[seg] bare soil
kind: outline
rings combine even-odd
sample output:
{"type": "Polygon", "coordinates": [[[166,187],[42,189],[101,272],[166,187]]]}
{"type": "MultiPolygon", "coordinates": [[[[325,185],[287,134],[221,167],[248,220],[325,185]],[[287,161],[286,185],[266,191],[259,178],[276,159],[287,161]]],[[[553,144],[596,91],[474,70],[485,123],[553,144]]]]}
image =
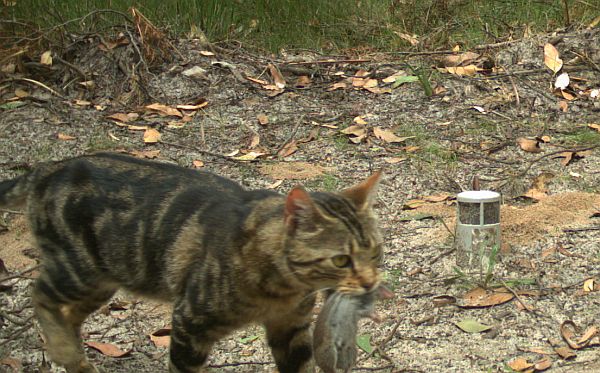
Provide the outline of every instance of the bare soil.
{"type": "MultiPolygon", "coordinates": [[[[70,61],[96,82],[92,90],[81,85],[70,67],[28,75],[63,94],[62,99],[39,85],[15,79],[0,87],[0,103],[14,99],[17,88],[29,95],[18,99],[24,106],[0,108],[0,179],[13,178],[35,163],[103,150],[143,152],[160,150],[157,160],[211,170],[253,188],[275,188],[283,193],[300,182],[313,190],[336,190],[366,177],[374,170],[386,168],[378,199],[378,210],[386,236],[386,254],[383,269],[396,298],[377,305],[386,319],[378,324],[365,320],[360,329],[379,350],[373,354],[361,353],[356,371],[411,372],[505,372],[507,363],[521,357],[533,363],[548,357],[552,363],[549,372],[600,372],[599,346],[592,343],[566,359],[553,348],[567,346],[560,333],[560,324],[569,319],[584,330],[599,325],[600,237],[600,154],[591,124],[600,122],[600,99],[576,93],[600,82],[600,33],[592,30],[560,34],[556,45],[576,87],[574,101],[559,97],[552,91],[553,73],[543,65],[543,45],[557,35],[542,35],[478,51],[513,75],[499,73],[458,76],[435,71],[430,78],[433,86],[445,87],[429,98],[418,83],[407,83],[383,95],[351,87],[328,91],[332,84],[344,80],[336,71],[355,76],[362,68],[380,79],[411,66],[437,66],[441,57],[372,55],[364,62],[289,65],[290,61],[322,61],[329,57],[302,51],[273,58],[228,46],[209,57],[197,40],[180,40],[175,44],[180,54],[175,61],[151,69],[135,88],[117,65],[125,67],[135,49],[130,46],[117,47],[112,54],[98,49],[97,39],[81,45],[70,61]],[[486,307],[462,307],[464,295],[478,285],[475,277],[457,277],[452,242],[455,208],[451,200],[425,203],[415,209],[405,209],[406,202],[442,193],[451,195],[470,188],[475,175],[483,188],[503,193],[502,215],[503,249],[492,283],[503,283],[520,296],[508,302],[486,307]],[[371,134],[357,145],[339,131],[352,125],[356,116],[364,116],[369,132],[376,126],[410,139],[390,144],[371,134]],[[209,104],[185,120],[151,113],[141,105],[156,102],[172,106],[195,103],[202,97],[209,104]],[[270,80],[267,63],[279,65],[288,83],[283,93],[277,94],[242,77],[270,80]],[[523,151],[516,142],[519,137],[551,136],[536,154],[523,151]],[[460,330],[455,323],[471,318],[492,327],[491,331],[471,334],[460,330]],[[145,145],[142,132],[126,125],[148,126],[161,132],[161,142],[145,145]],[[522,197],[539,175],[553,176],[541,186],[542,199],[522,197]],[[124,125],[106,117],[112,113],[138,113],[140,117],[124,125]],[[591,150],[566,165],[561,164],[560,151],[591,150]],[[237,157],[251,151],[266,153],[250,161],[235,160],[227,154],[238,151],[237,157]],[[195,65],[207,70],[203,77],[189,78],[182,73],[195,65]],[[294,85],[298,72],[311,74],[311,83],[301,87],[294,85]],[[458,303],[439,304],[440,296],[454,297],[458,303]],[[259,114],[267,115],[268,123],[259,124],[259,114]],[[289,155],[290,142],[298,148],[289,155]]],[[[46,360],[42,339],[32,315],[29,295],[38,259],[22,213],[0,209],[0,256],[10,275],[22,274],[0,284],[0,372],[62,372],[46,360]]],[[[86,347],[88,357],[109,373],[166,371],[167,350],[163,339],[153,343],[150,334],[169,325],[169,308],[120,292],[110,304],[92,315],[84,327],[84,340],[113,344],[128,353],[118,359],[86,347]]],[[[210,372],[275,372],[262,330],[251,326],[220,342],[208,361],[210,372]]]]}

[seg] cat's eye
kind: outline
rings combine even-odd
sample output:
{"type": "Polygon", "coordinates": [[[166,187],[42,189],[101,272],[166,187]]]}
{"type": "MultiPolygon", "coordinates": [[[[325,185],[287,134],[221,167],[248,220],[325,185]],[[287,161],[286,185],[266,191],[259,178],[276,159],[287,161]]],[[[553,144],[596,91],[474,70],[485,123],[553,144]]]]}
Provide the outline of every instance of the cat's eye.
{"type": "Polygon", "coordinates": [[[352,262],[350,256],[346,255],[338,255],[331,258],[332,262],[336,267],[343,268],[351,266],[352,262]]]}

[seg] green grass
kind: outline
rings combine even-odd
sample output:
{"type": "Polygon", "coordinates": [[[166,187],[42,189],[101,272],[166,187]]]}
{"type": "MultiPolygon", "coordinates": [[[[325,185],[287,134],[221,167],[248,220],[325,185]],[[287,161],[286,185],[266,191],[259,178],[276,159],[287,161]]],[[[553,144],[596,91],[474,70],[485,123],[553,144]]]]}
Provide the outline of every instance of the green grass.
{"type": "MultiPolygon", "coordinates": [[[[125,13],[132,4],[157,25],[171,31],[175,35],[189,32],[194,27],[201,29],[213,41],[233,39],[274,51],[284,48],[307,48],[319,50],[337,50],[351,48],[359,51],[377,49],[393,52],[411,46],[397,33],[416,34],[420,41],[419,49],[447,48],[457,44],[468,46],[495,41],[510,34],[514,38],[522,37],[525,29],[536,32],[553,30],[565,24],[563,0],[501,0],[488,1],[466,0],[341,0],[333,1],[311,0],[148,0],[140,1],[112,0],[30,0],[16,2],[15,6],[1,6],[2,19],[23,21],[33,24],[35,28],[46,28],[57,25],[66,31],[87,31],[110,30],[110,26],[124,23],[121,15],[107,13],[95,14],[79,22],[67,22],[99,9],[111,9],[125,13]]],[[[598,13],[600,6],[594,1],[569,1],[570,19],[576,24],[589,23],[598,13]]],[[[3,22],[6,32],[24,33],[23,25],[3,22]]]]}
{"type": "Polygon", "coordinates": [[[580,147],[600,145],[600,132],[587,128],[582,128],[574,131],[559,138],[559,142],[560,141],[569,146],[580,147]]]}
{"type": "Polygon", "coordinates": [[[305,183],[306,188],[312,191],[320,191],[333,192],[337,191],[341,188],[341,184],[340,179],[333,175],[329,174],[325,174],[315,179],[307,181],[305,183]]]}

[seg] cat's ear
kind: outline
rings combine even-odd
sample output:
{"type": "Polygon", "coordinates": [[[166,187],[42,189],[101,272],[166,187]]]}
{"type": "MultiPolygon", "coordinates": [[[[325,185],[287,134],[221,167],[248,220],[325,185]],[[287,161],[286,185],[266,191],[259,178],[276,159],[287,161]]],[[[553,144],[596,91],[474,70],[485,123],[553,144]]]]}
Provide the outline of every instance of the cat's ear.
{"type": "Polygon", "coordinates": [[[359,211],[368,208],[373,202],[375,198],[378,184],[383,170],[379,170],[371,175],[371,176],[362,182],[354,186],[349,188],[342,191],[341,194],[352,201],[359,211]]]}
{"type": "Polygon", "coordinates": [[[296,186],[287,195],[285,206],[285,221],[286,225],[290,231],[294,231],[299,226],[310,229],[310,227],[313,227],[319,215],[319,213],[315,205],[307,191],[302,186],[296,186]]]}

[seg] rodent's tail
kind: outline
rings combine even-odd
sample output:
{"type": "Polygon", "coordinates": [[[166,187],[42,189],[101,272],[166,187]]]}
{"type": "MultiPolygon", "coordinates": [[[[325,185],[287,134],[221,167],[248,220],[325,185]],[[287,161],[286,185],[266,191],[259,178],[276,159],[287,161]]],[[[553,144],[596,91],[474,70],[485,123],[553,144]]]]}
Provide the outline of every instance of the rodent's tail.
{"type": "Polygon", "coordinates": [[[0,182],[0,206],[17,208],[23,206],[26,201],[29,189],[30,181],[33,173],[29,173],[16,178],[0,182]]]}

